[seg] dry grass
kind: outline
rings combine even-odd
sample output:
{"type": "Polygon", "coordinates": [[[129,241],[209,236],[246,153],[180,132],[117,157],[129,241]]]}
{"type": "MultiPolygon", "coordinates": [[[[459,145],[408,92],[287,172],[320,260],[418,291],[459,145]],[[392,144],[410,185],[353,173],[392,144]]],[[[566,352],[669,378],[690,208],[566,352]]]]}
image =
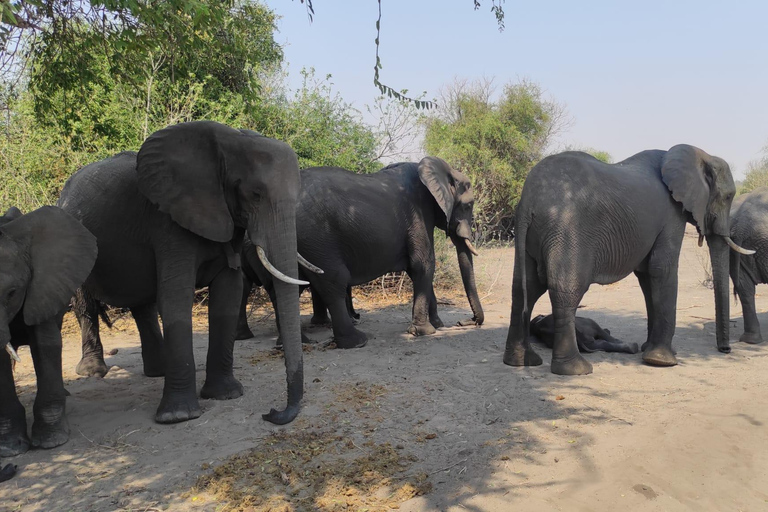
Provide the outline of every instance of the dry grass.
{"type": "Polygon", "coordinates": [[[260,447],[229,458],[210,473],[199,478],[195,491],[206,493],[222,503],[221,511],[294,511],[389,510],[412,497],[427,493],[431,489],[425,474],[402,478],[403,473],[415,462],[415,457],[408,455],[386,443],[378,444],[368,440],[359,446],[350,438],[325,430],[305,431],[282,431],[271,434],[260,447]]]}

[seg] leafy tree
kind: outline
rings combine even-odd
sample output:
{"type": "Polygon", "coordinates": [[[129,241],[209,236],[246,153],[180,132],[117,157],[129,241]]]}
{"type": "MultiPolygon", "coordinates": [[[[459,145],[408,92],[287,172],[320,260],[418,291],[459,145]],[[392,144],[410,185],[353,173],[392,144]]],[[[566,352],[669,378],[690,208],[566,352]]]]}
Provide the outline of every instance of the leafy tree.
{"type": "Polygon", "coordinates": [[[768,156],[766,156],[761,159],[749,162],[745,174],[745,178],[740,188],[739,193],[746,193],[763,186],[768,186],[768,156]]]}
{"type": "Polygon", "coordinates": [[[491,79],[473,82],[457,81],[443,90],[435,114],[427,118],[424,146],[429,154],[441,157],[466,174],[471,179],[475,198],[475,219],[479,240],[504,239],[511,237],[514,221],[514,213],[526,176],[535,163],[541,159],[553,135],[562,128],[566,120],[564,107],[553,101],[545,99],[540,86],[527,80],[505,85],[499,98],[494,100],[494,89],[491,79]]]}

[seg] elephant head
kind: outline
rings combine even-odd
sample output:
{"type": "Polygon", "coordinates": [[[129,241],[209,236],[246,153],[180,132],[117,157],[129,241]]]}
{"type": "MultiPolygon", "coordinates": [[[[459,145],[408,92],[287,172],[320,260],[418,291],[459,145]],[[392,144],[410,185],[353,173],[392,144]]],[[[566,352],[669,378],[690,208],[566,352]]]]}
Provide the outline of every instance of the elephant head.
{"type": "Polygon", "coordinates": [[[730,238],[729,218],[732,201],[735,195],[735,185],[728,165],[723,159],[712,156],[695,147],[687,145],[677,145],[668,150],[664,156],[661,165],[662,179],[672,193],[672,197],[681,204],[690,215],[701,237],[706,237],[710,254],[715,292],[717,344],[719,350],[726,353],[730,352],[729,333],[729,317],[728,284],[729,260],[728,247],[743,253],[750,254],[755,253],[738,247],[730,238]]]}
{"type": "Polygon", "coordinates": [[[462,279],[467,296],[474,315],[474,320],[477,325],[481,325],[484,320],[484,314],[477,291],[474,274],[472,255],[478,254],[471,243],[474,199],[469,179],[462,173],[454,169],[442,159],[434,157],[425,157],[418,163],[418,173],[421,181],[431,193],[441,212],[438,216],[437,226],[444,230],[451,239],[456,248],[462,279]]]}
{"type": "Polygon", "coordinates": [[[268,270],[278,278],[275,283],[285,355],[288,385],[288,406],[284,412],[272,411],[264,418],[274,423],[287,423],[296,416],[303,391],[303,372],[299,325],[298,284],[309,284],[298,280],[295,214],[300,185],[297,156],[287,144],[247,130],[240,131],[215,122],[201,121],[174,125],[154,133],[142,145],[137,158],[137,171],[139,190],[179,225],[208,240],[239,246],[246,231],[268,270]]]}
{"type": "MultiPolygon", "coordinates": [[[[0,346],[8,347],[11,340],[9,324],[20,312],[26,325],[32,326],[51,319],[65,307],[76,290],[88,276],[96,260],[97,250],[95,237],[76,220],[57,207],[46,206],[23,216],[17,208],[11,208],[0,219],[0,346]]],[[[14,355],[12,349],[6,349],[14,355]]]]}

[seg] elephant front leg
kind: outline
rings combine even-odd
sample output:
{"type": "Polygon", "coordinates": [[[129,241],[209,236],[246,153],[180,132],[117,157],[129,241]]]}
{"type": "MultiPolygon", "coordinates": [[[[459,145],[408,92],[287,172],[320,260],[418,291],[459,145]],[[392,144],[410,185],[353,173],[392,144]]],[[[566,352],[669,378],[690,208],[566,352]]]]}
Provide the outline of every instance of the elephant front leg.
{"type": "Polygon", "coordinates": [[[243,395],[243,386],[233,375],[233,351],[243,282],[239,271],[231,268],[224,268],[214,279],[209,286],[209,343],[206,367],[206,379],[201,392],[201,398],[224,400],[237,398],[243,395]]]}
{"type": "Polygon", "coordinates": [[[433,288],[434,264],[434,254],[430,262],[411,261],[408,273],[413,283],[413,296],[412,323],[407,331],[414,336],[429,335],[435,333],[437,328],[444,325],[437,315],[437,306],[433,288]]]}
{"type": "Polygon", "coordinates": [[[159,423],[175,423],[196,418],[202,414],[196,394],[196,370],[193,351],[191,313],[194,300],[194,282],[195,270],[193,261],[183,259],[186,255],[179,253],[160,258],[162,264],[158,273],[158,305],[163,324],[166,368],[163,395],[154,419],[159,423]]]}
{"type": "Polygon", "coordinates": [[[672,345],[672,339],[674,335],[676,323],[677,281],[677,265],[672,265],[668,267],[659,267],[649,272],[647,288],[642,288],[646,296],[646,304],[650,303],[648,341],[643,346],[643,361],[652,366],[673,366],[678,363],[672,345]]]}
{"type": "Polygon", "coordinates": [[[25,410],[20,402],[16,393],[10,356],[5,350],[0,350],[0,457],[11,457],[26,452],[31,445],[27,434],[27,427],[25,410]]]}
{"type": "Polygon", "coordinates": [[[328,315],[326,303],[322,299],[319,293],[313,289],[311,289],[311,294],[313,309],[313,315],[310,321],[311,325],[327,326],[331,325],[331,321],[328,315]]]}
{"type": "Polygon", "coordinates": [[[165,375],[165,368],[166,364],[163,335],[159,325],[157,305],[153,303],[148,305],[130,308],[138,329],[140,336],[144,374],[148,377],[160,377],[165,375]]]}
{"type": "Polygon", "coordinates": [[[30,343],[30,348],[37,378],[37,394],[33,408],[34,421],[32,426],[31,437],[32,446],[49,449],[59,446],[67,442],[69,438],[69,427],[65,416],[66,402],[66,392],[63,384],[62,369],[62,357],[61,324],[62,312],[56,320],[50,320],[31,328],[32,336],[30,343]]]}
{"type": "Polygon", "coordinates": [[[76,368],[76,374],[83,376],[93,376],[104,377],[109,370],[104,360],[103,346],[100,339],[99,324],[99,314],[100,304],[88,291],[81,287],[76,292],[74,299],[73,308],[81,330],[82,357],[76,368]]]}
{"type": "Polygon", "coordinates": [[[742,306],[744,326],[744,333],[740,336],[740,341],[752,344],[757,344],[763,341],[760,330],[760,325],[757,317],[755,305],[755,283],[743,273],[739,280],[739,286],[735,288],[742,306]]]}
{"type": "Polygon", "coordinates": [[[242,282],[242,290],[238,313],[237,327],[235,340],[241,340],[250,339],[255,337],[248,324],[247,310],[248,300],[254,283],[243,273],[242,282]]]}
{"type": "Polygon", "coordinates": [[[563,375],[583,375],[592,373],[593,369],[591,364],[580,354],[576,337],[575,316],[578,305],[584,293],[573,293],[550,290],[554,323],[554,337],[551,369],[552,373],[563,375]]]}

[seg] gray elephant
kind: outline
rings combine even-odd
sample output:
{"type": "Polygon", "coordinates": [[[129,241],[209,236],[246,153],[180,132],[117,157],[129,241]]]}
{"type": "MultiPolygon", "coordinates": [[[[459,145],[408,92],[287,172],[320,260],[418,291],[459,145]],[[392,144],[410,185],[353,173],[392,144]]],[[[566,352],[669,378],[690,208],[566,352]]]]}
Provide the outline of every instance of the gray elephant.
{"type": "MultiPolygon", "coordinates": [[[[636,354],[639,350],[638,344],[625,342],[613,337],[608,329],[604,329],[596,322],[590,318],[575,316],[575,330],[577,343],[579,351],[585,353],[591,353],[596,351],[617,352],[636,354]]],[[[553,315],[539,315],[531,321],[530,330],[532,336],[549,348],[553,348],[555,336],[555,323],[553,315]]]]}
{"type": "MultiPolygon", "coordinates": [[[[145,373],[150,376],[165,376],[164,392],[155,417],[158,423],[182,422],[201,415],[196,393],[191,317],[195,288],[209,286],[209,342],[202,398],[231,399],[241,396],[244,390],[233,374],[233,347],[242,284],[239,252],[246,229],[266,266],[276,277],[275,287],[280,310],[288,384],[288,404],[284,411],[273,410],[263,418],[278,425],[292,421],[298,413],[303,390],[303,371],[299,324],[298,293],[297,266],[295,211],[300,184],[296,154],[286,144],[248,131],[240,131],[218,123],[203,121],[174,125],[152,134],[137,153],[126,152],[82,168],[67,181],[58,204],[84,223],[97,237],[100,250],[94,269],[83,286],[91,297],[115,306],[131,308],[140,333],[145,373]],[[158,311],[163,321],[162,334],[157,322],[158,311]]],[[[92,311],[82,338],[86,345],[80,367],[106,368],[98,332],[98,320],[92,311]]]]}
{"type": "Polygon", "coordinates": [[[31,447],[53,448],[66,442],[70,436],[65,416],[66,396],[62,374],[62,351],[61,324],[63,315],[75,290],[86,279],[96,260],[97,250],[95,237],[77,221],[57,207],[47,206],[24,215],[13,207],[0,220],[0,334],[0,456],[7,457],[25,452],[31,447]],[[16,394],[11,358],[18,359],[15,349],[22,345],[29,345],[37,379],[37,393],[33,407],[34,420],[30,438],[27,434],[26,413],[16,394]]]}
{"type": "Polygon", "coordinates": [[[748,256],[733,252],[730,261],[730,272],[734,287],[734,291],[742,304],[744,327],[744,331],[739,340],[753,345],[763,341],[755,306],[755,289],[757,284],[768,283],[768,187],[762,187],[736,198],[731,209],[731,238],[738,244],[757,251],[756,255],[748,256]]]}
{"type": "Polygon", "coordinates": [[[468,178],[439,158],[427,157],[417,163],[397,163],[371,174],[357,174],[343,169],[326,167],[301,170],[302,185],[296,216],[299,252],[323,269],[324,273],[303,273],[311,285],[314,307],[313,323],[327,322],[326,309],[330,312],[335,342],[339,348],[363,347],[367,341],[367,335],[355,328],[352,319],[355,313],[351,305],[350,287],[368,282],[388,272],[405,270],[412,280],[414,291],[412,319],[408,332],[415,335],[431,334],[444,325],[437,313],[437,303],[433,288],[435,261],[433,234],[435,227],[445,231],[455,245],[464,286],[473,314],[465,323],[483,324],[484,316],[475,284],[472,255],[475,250],[470,240],[474,198],[468,178]]]}
{"type": "Polygon", "coordinates": [[[579,354],[575,331],[575,311],[591,283],[611,284],[634,272],[645,297],[648,319],[648,335],[642,360],[651,365],[668,366],[678,363],[671,344],[675,329],[679,258],[686,222],[693,223],[709,245],[715,288],[717,344],[720,351],[729,353],[728,246],[744,252],[729,237],[729,214],[735,188],[729,167],[725,161],[690,145],[677,145],[667,151],[655,150],[644,151],[614,165],[606,164],[583,152],[567,152],[545,158],[532,169],[525,183],[517,212],[511,319],[503,361],[510,366],[538,365],[543,362],[527,342],[531,311],[540,296],[548,290],[555,322],[555,334],[551,370],[555,374],[572,375],[592,373],[592,365],[579,354]]]}

